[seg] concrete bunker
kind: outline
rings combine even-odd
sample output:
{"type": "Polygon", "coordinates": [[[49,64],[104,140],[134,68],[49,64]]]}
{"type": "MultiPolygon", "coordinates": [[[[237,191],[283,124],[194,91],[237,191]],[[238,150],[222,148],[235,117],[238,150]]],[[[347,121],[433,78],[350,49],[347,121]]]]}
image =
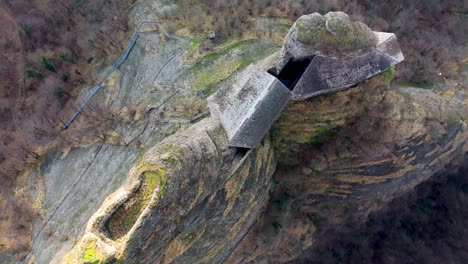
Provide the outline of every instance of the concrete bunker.
{"type": "MultiPolygon", "coordinates": [[[[227,86],[208,98],[208,103],[212,117],[219,119],[225,130],[231,147],[254,148],[263,138],[290,98],[294,100],[305,100],[312,97],[345,89],[385,71],[392,66],[404,61],[404,57],[398,44],[395,33],[375,32],[367,28],[368,39],[373,40],[372,46],[366,46],[365,52],[358,53],[345,57],[328,56],[300,43],[293,39],[297,34],[288,34],[278,61],[286,62],[276,67],[266,70],[257,65],[251,65],[227,86]],[[285,49],[294,52],[289,53],[285,49]]],[[[327,20],[336,15],[348,21],[343,12],[324,16],[327,20]]]]}
{"type": "Polygon", "coordinates": [[[292,93],[292,100],[304,100],[319,95],[333,92],[345,89],[374,76],[403,61],[404,57],[398,44],[395,34],[382,32],[373,32],[378,40],[376,48],[362,55],[346,58],[339,58],[317,55],[312,57],[310,63],[301,77],[295,84],[292,93]]]}

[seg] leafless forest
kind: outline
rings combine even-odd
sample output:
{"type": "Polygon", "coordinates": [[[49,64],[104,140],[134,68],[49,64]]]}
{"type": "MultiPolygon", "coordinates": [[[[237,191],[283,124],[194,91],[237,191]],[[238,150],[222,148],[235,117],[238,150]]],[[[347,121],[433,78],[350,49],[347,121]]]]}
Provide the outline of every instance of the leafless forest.
{"type": "Polygon", "coordinates": [[[0,233],[7,235],[0,236],[0,253],[10,249],[20,256],[27,250],[30,233],[30,222],[35,213],[26,203],[12,194],[11,184],[22,169],[38,162],[43,144],[54,140],[59,146],[71,143],[60,136],[58,128],[66,110],[71,108],[68,103],[72,97],[76,97],[81,89],[93,83],[96,68],[101,68],[115,61],[124,47],[128,29],[126,10],[135,2],[131,0],[115,1],[100,0],[96,1],[84,0],[0,0],[0,80],[0,206],[2,213],[0,217],[0,233]]]}

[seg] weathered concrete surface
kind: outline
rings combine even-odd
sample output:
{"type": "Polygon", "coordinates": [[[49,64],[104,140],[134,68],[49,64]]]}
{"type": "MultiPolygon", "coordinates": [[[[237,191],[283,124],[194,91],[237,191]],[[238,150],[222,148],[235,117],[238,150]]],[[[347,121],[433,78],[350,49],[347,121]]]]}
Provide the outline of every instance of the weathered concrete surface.
{"type": "Polygon", "coordinates": [[[377,36],[378,40],[378,44],[377,45],[376,50],[389,57],[395,64],[403,61],[404,60],[404,56],[398,42],[396,35],[393,33],[384,32],[380,32],[374,31],[373,33],[377,36]]]}
{"type": "Polygon", "coordinates": [[[208,103],[212,116],[220,120],[228,136],[230,146],[249,148],[255,147],[263,138],[286,104],[291,94],[288,88],[286,87],[273,76],[257,65],[251,65],[240,76],[231,82],[226,84],[226,87],[220,90],[215,94],[208,98],[208,103]]]}
{"type": "Polygon", "coordinates": [[[391,33],[375,32],[378,37],[379,41],[376,48],[362,55],[349,58],[339,59],[330,57],[314,56],[311,62],[301,78],[292,91],[293,95],[292,98],[298,100],[303,100],[310,97],[345,89],[384,71],[393,66],[403,61],[404,57],[400,49],[395,35],[391,33]]]}
{"type": "Polygon", "coordinates": [[[124,263],[220,263],[226,259],[254,222],[267,198],[272,174],[276,164],[271,143],[268,137],[256,148],[244,153],[228,147],[228,139],[220,123],[216,119],[208,118],[181,132],[167,138],[159,144],[145,153],[141,160],[130,170],[128,182],[116,192],[109,196],[88,223],[85,235],[60,263],[80,263],[93,260],[102,261],[115,259],[124,263]]]}

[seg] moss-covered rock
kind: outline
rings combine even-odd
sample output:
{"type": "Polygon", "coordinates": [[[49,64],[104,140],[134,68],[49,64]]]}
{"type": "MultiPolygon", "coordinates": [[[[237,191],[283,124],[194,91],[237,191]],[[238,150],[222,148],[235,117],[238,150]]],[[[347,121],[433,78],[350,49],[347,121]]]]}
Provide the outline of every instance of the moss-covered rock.
{"type": "Polygon", "coordinates": [[[358,21],[352,21],[344,12],[330,12],[323,16],[318,13],[314,13],[301,16],[294,24],[291,28],[286,37],[278,63],[277,70],[281,69],[291,57],[300,58],[316,55],[337,58],[348,58],[364,54],[374,49],[377,45],[378,39],[374,33],[364,24],[358,21]]]}
{"type": "Polygon", "coordinates": [[[297,38],[301,43],[309,44],[316,43],[320,41],[319,37],[316,33],[324,29],[325,25],[325,18],[318,13],[314,13],[306,16],[302,16],[296,21],[297,31],[297,38]]]}
{"type": "Polygon", "coordinates": [[[314,145],[320,145],[330,140],[344,127],[355,121],[356,117],[365,111],[366,105],[362,103],[366,97],[371,97],[383,83],[384,76],[380,75],[372,80],[364,82],[353,88],[327,95],[312,98],[302,101],[290,101],[272,127],[272,138],[274,142],[280,164],[292,166],[299,164],[304,150],[309,148],[314,145]]]}
{"type": "Polygon", "coordinates": [[[435,174],[455,158],[466,154],[468,108],[466,103],[453,97],[444,98],[429,90],[410,88],[391,88],[388,84],[393,74],[393,68],[348,90],[300,102],[293,102],[285,108],[272,133],[272,138],[277,149],[279,163],[273,176],[277,184],[264,215],[251,230],[227,260],[231,263],[258,261],[285,263],[301,262],[301,256],[322,239],[327,238],[329,229],[340,230],[363,224],[369,213],[381,209],[385,204],[408,191],[435,174]],[[340,127],[334,132],[336,126],[340,127]]]}
{"type": "Polygon", "coordinates": [[[112,249],[107,246],[99,239],[95,236],[91,234],[86,234],[79,242],[74,248],[74,249],[67,253],[60,263],[69,264],[102,264],[109,263],[113,261],[112,254],[112,249]]]}
{"type": "Polygon", "coordinates": [[[159,199],[163,194],[166,181],[166,170],[158,167],[156,168],[143,164],[136,170],[140,175],[140,179],[141,183],[136,192],[131,194],[127,200],[113,213],[107,222],[107,230],[111,239],[119,239],[126,235],[134,225],[140,216],[142,212],[151,202],[153,205],[157,203],[159,199]],[[156,195],[152,201],[153,196],[156,191],[156,195]]]}
{"type": "MultiPolygon", "coordinates": [[[[351,21],[345,13],[341,12],[331,12],[323,16],[317,13],[302,16],[297,20],[296,25],[292,27],[291,31],[297,31],[297,41],[308,48],[312,55],[316,54],[334,57],[346,57],[353,56],[367,52],[376,47],[377,43],[377,38],[373,32],[364,24],[358,21],[351,21]]],[[[288,36],[294,37],[292,33],[288,36]]]]}
{"type": "Polygon", "coordinates": [[[146,152],[140,160],[129,173],[129,182],[106,200],[90,221],[84,237],[66,257],[74,261],[86,254],[91,261],[115,261],[123,263],[192,263],[198,261],[208,263],[218,263],[226,258],[254,222],[259,213],[268,194],[272,174],[276,165],[273,147],[268,137],[257,148],[244,153],[228,147],[227,137],[218,120],[208,118],[183,131],[168,137],[159,144],[146,152]],[[83,247],[86,237],[95,237],[94,247],[83,247]],[[104,252],[112,252],[102,258],[95,257],[104,252]]]}

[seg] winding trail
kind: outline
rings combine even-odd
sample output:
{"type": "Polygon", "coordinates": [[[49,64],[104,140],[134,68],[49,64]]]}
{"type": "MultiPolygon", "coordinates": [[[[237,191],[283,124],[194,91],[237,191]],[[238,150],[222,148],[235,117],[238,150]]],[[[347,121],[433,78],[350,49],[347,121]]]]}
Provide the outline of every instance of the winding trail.
{"type": "Polygon", "coordinates": [[[137,40],[140,35],[142,27],[148,25],[157,25],[162,33],[169,39],[182,41],[183,39],[173,35],[169,34],[162,26],[159,22],[155,21],[142,21],[138,26],[136,30],[132,36],[129,43],[127,47],[123,53],[114,65],[108,70],[99,83],[91,88],[87,93],[81,100],[76,110],[64,121],[62,125],[62,129],[67,129],[70,125],[77,117],[82,111],[90,100],[102,87],[104,83],[109,77],[113,73],[117,70],[128,57],[135,44],[137,40]]]}

